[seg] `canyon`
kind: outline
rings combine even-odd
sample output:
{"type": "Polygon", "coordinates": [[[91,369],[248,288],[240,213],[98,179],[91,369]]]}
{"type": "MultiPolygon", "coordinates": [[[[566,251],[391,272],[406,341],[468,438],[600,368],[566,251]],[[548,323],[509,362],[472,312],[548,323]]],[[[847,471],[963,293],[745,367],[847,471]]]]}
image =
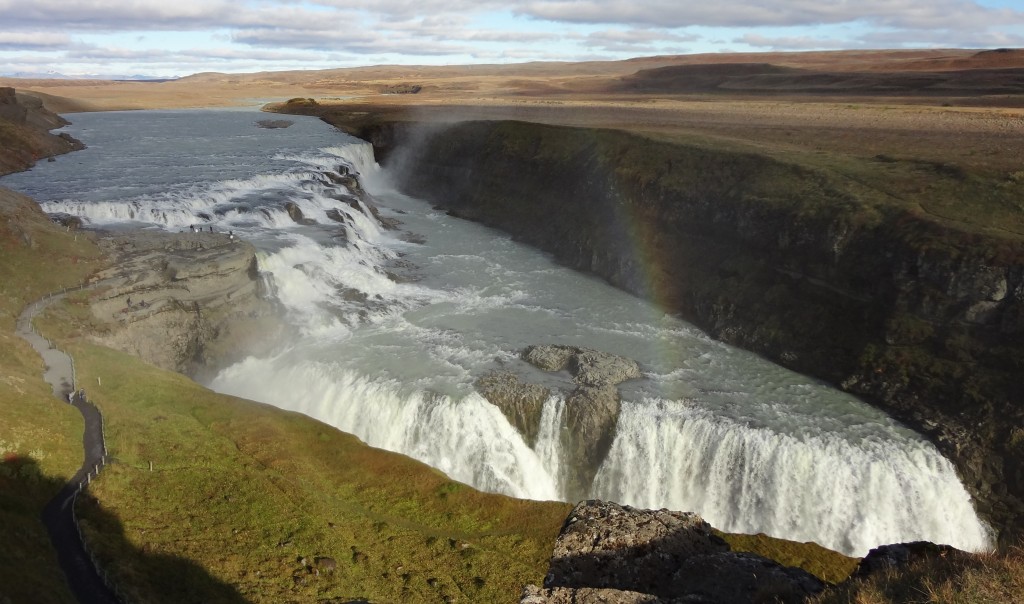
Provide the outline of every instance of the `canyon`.
{"type": "MultiPolygon", "coordinates": [[[[361,105],[293,109],[316,115],[373,144],[379,160],[399,175],[397,185],[405,192],[431,201],[451,214],[504,230],[519,240],[549,252],[565,265],[602,276],[614,285],[657,302],[724,341],[752,350],[785,366],[824,379],[875,404],[934,440],[955,465],[983,515],[1001,530],[1001,543],[1014,543],[1024,528],[1024,412],[1020,380],[1024,323],[1024,241],[1015,233],[937,217],[901,199],[894,203],[879,182],[859,180],[842,171],[715,142],[681,142],[625,131],[506,120],[449,120],[441,113],[361,105]]],[[[973,170],[942,163],[879,155],[857,162],[878,173],[894,167],[917,178],[925,196],[940,189],[962,197],[990,198],[989,186],[1011,203],[1020,185],[1005,173],[996,183],[973,170]]]]}

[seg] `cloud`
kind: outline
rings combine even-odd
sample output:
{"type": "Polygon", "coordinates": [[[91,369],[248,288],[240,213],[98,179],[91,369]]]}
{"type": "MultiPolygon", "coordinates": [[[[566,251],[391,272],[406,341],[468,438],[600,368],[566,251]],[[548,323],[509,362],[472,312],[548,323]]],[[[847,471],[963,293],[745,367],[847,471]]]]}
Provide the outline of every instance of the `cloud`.
{"type": "Polygon", "coordinates": [[[71,37],[65,33],[32,31],[34,32],[0,32],[0,50],[16,50],[49,49],[66,47],[72,44],[71,37]]]}
{"type": "Polygon", "coordinates": [[[927,3],[916,0],[862,0],[851,2],[840,0],[718,0],[714,2],[680,2],[676,0],[652,0],[640,3],[633,0],[534,0],[515,9],[518,13],[535,18],[570,23],[626,24],[667,27],[709,26],[718,27],[799,26],[864,22],[888,27],[919,28],[950,27],[969,24],[974,26],[1024,22],[1024,11],[1009,9],[996,9],[983,6],[972,0],[933,0],[927,3]]]}
{"type": "Polygon", "coordinates": [[[471,49],[459,44],[406,37],[389,36],[382,32],[363,31],[355,32],[315,31],[288,29],[253,29],[239,31],[232,35],[232,41],[252,46],[297,48],[355,54],[394,54],[418,56],[466,55],[471,49]]]}
{"type": "Polygon", "coordinates": [[[666,47],[675,45],[671,50],[676,53],[681,51],[678,45],[698,41],[701,37],[694,34],[683,35],[664,30],[646,29],[610,29],[590,33],[586,35],[582,42],[589,49],[599,49],[609,52],[643,53],[648,52],[665,52],[666,47]]]}
{"type": "Polygon", "coordinates": [[[33,53],[31,61],[50,59],[58,71],[64,61],[94,61],[104,68],[132,62],[132,70],[173,63],[167,57],[185,61],[178,73],[203,60],[204,52],[224,66],[271,68],[325,67],[383,62],[397,63],[617,59],[641,55],[720,51],[732,45],[769,50],[791,50],[925,46],[970,47],[1017,46],[1024,44],[1024,9],[987,7],[978,0],[725,0],[704,3],[675,0],[0,0],[0,64],[14,64],[15,52],[33,53]],[[162,54],[141,49],[160,45],[162,54]],[[138,39],[138,49],[123,48],[138,39]]]}
{"type": "Polygon", "coordinates": [[[206,27],[215,23],[224,23],[230,21],[234,4],[226,0],[36,0],[29,2],[19,0],[0,0],[0,21],[10,28],[29,27],[42,27],[83,30],[100,30],[115,31],[142,28],[153,30],[186,29],[206,27]]]}
{"type": "Polygon", "coordinates": [[[913,30],[893,30],[891,31],[877,31],[866,33],[858,37],[858,41],[864,46],[875,47],[904,47],[908,46],[946,48],[954,47],[973,48],[1018,47],[1024,46],[1024,34],[1012,34],[1000,32],[960,30],[935,30],[931,31],[913,30]]]}
{"type": "Polygon", "coordinates": [[[431,20],[465,20],[468,15],[502,13],[566,24],[606,24],[666,28],[701,26],[720,27],[799,26],[851,23],[865,23],[893,29],[985,28],[1012,23],[1024,23],[1024,10],[987,7],[974,0],[857,0],[718,0],[714,2],[681,2],[677,0],[399,0],[263,0],[259,2],[215,0],[0,0],[0,20],[7,28],[56,28],[101,31],[266,27],[315,28],[326,23],[340,25],[361,15],[382,22],[418,21],[428,28],[431,20]]]}
{"type": "Polygon", "coordinates": [[[807,36],[794,36],[768,37],[757,34],[749,33],[730,41],[734,43],[745,44],[756,48],[777,51],[791,51],[827,49],[832,50],[846,48],[859,47],[864,44],[859,41],[855,41],[807,36]]]}
{"type": "Polygon", "coordinates": [[[465,15],[444,15],[429,17],[396,20],[386,19],[378,22],[376,29],[386,34],[399,33],[409,36],[427,38],[442,41],[488,42],[509,43],[526,43],[556,40],[562,38],[560,34],[537,31],[507,30],[473,27],[471,19],[465,15]]]}

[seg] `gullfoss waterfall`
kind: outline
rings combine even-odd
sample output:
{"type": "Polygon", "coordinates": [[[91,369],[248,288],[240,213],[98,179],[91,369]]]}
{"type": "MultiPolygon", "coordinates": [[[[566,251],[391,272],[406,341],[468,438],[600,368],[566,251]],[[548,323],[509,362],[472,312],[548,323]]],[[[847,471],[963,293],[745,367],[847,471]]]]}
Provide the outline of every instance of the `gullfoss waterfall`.
{"type": "Polygon", "coordinates": [[[645,376],[620,385],[622,400],[613,442],[588,495],[641,507],[697,511],[719,529],[814,541],[849,554],[862,554],[877,544],[924,539],[971,549],[986,549],[990,540],[953,468],[930,443],[876,410],[839,391],[711,339],[693,327],[590,276],[574,273],[499,233],[446,215],[421,202],[390,190],[368,144],[342,136],[316,120],[299,118],[291,129],[259,130],[253,112],[119,112],[74,116],[73,132],[91,148],[2,182],[38,198],[47,212],[75,214],[94,226],[113,228],[130,225],[179,231],[194,225],[237,233],[258,246],[260,269],[295,330],[271,357],[252,357],[223,370],[210,383],[211,388],[308,414],[379,447],[410,455],[478,488],[537,500],[566,498],[566,477],[575,472],[564,451],[565,392],[572,388],[565,375],[544,373],[521,362],[518,352],[528,345],[554,343],[593,348],[637,359],[645,376]],[[512,369],[551,388],[536,441],[530,446],[499,410],[475,391],[474,381],[494,369],[512,369]],[[354,174],[372,197],[363,195],[349,177],[354,174]]]}

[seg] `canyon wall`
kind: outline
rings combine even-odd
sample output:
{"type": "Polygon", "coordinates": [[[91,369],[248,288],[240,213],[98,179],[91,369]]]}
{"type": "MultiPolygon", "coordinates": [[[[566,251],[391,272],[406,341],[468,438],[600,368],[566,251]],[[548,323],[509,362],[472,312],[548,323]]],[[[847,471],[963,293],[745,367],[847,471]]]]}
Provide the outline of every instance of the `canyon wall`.
{"type": "Polygon", "coordinates": [[[36,161],[83,148],[82,143],[66,134],[54,135],[48,131],[67,125],[67,121],[44,108],[41,100],[29,95],[17,93],[14,88],[0,87],[0,175],[28,169],[34,165],[36,161]]]}
{"type": "MultiPolygon", "coordinates": [[[[824,171],[755,153],[656,140],[619,131],[560,127],[510,121],[421,124],[365,119],[353,126],[327,116],[328,120],[371,143],[404,192],[428,200],[454,215],[504,230],[517,239],[546,251],[568,266],[600,275],[618,287],[653,300],[719,338],[857,394],[930,437],[955,464],[984,517],[1000,530],[1003,545],[1024,534],[1024,267],[1024,242],[1012,236],[970,231],[882,199],[884,194],[824,171]]],[[[961,178],[936,166],[927,178],[961,178]]]]}

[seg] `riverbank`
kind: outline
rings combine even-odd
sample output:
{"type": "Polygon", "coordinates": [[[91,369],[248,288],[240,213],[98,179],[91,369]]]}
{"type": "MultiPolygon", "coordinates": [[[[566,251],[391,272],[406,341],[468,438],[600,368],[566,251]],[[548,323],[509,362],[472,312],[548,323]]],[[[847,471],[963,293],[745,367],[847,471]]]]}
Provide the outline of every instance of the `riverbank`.
{"type": "Polygon", "coordinates": [[[34,96],[17,93],[14,88],[0,87],[0,176],[13,172],[29,169],[38,161],[83,148],[82,143],[65,134],[56,135],[49,132],[68,124],[66,120],[44,108],[42,100],[34,96]]]}
{"type": "MultiPolygon", "coordinates": [[[[823,378],[872,402],[931,437],[955,464],[984,516],[999,528],[1003,545],[1014,544],[1024,528],[1024,492],[1020,366],[1024,243],[1019,181],[1015,180],[1011,153],[990,154],[992,161],[981,166],[971,151],[874,141],[872,127],[853,131],[844,122],[845,142],[807,146],[817,135],[813,126],[800,130],[786,149],[754,132],[743,139],[722,137],[719,120],[699,132],[670,129],[653,134],[644,127],[621,130],[557,126],[515,121],[452,121],[452,116],[510,116],[510,111],[367,104],[295,105],[280,110],[316,115],[371,143],[406,192],[430,200],[451,213],[503,229],[515,237],[550,252],[569,266],[601,275],[617,286],[659,302],[724,340],[758,352],[788,367],[823,378]]],[[[994,147],[1003,139],[994,132],[1020,130],[1018,121],[988,114],[985,124],[963,138],[994,147]]],[[[543,121],[578,123],[586,112],[546,108],[543,121]]],[[[908,128],[897,137],[908,138],[923,131],[908,128]]],[[[921,112],[925,122],[943,118],[921,112]]]]}

